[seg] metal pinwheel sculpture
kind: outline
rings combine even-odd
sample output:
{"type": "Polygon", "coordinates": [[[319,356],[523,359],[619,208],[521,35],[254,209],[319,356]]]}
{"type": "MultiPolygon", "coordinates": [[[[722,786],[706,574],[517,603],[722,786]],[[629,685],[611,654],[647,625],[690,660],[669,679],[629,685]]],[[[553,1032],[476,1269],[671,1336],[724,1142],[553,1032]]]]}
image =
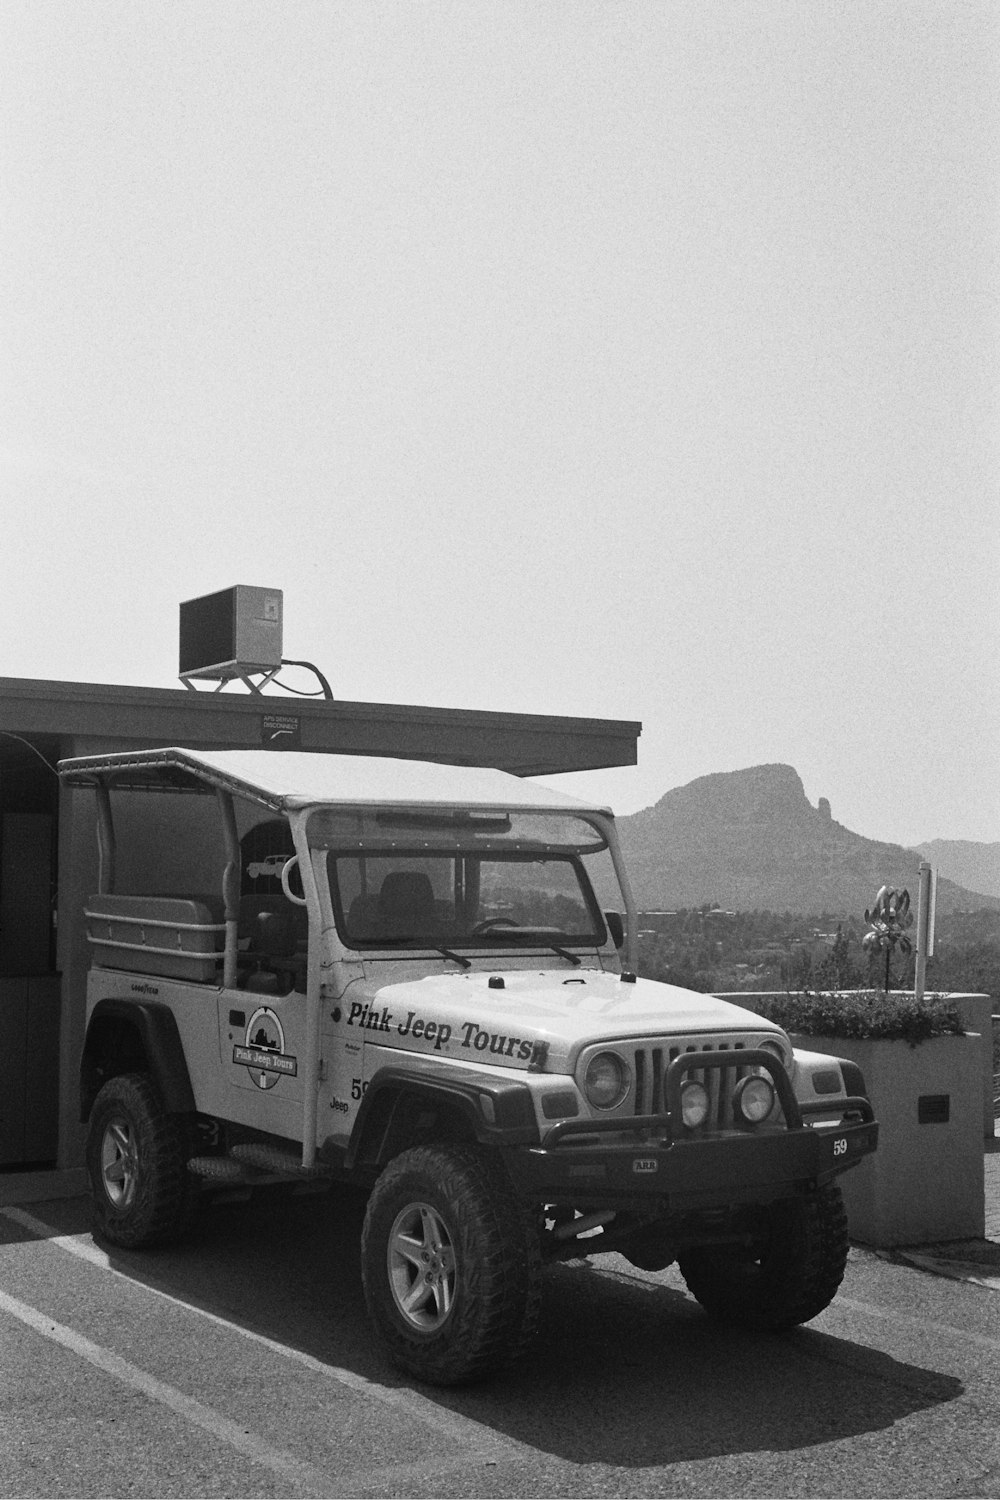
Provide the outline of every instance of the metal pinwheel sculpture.
{"type": "Polygon", "coordinates": [[[882,886],[878,892],[872,907],[865,910],[864,916],[871,929],[862,940],[862,948],[872,955],[885,951],[885,992],[889,993],[891,957],[897,945],[902,953],[907,954],[912,951],[912,944],[905,931],[913,922],[908,891],[882,886]]]}

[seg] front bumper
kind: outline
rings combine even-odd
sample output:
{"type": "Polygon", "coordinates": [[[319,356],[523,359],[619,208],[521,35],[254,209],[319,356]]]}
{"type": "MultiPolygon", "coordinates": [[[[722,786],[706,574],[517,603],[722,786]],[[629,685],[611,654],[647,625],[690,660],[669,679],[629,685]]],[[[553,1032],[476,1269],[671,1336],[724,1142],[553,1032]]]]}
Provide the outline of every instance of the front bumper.
{"type": "Polygon", "coordinates": [[[706,1138],[669,1141],[639,1138],[589,1141],[512,1150],[509,1166],[519,1192],[537,1201],[558,1201],[648,1204],[651,1199],[667,1199],[666,1208],[678,1210],[768,1201],[789,1196],[833,1178],[876,1149],[879,1126],[871,1119],[858,1122],[809,1126],[791,1130],[777,1128],[753,1133],[733,1132],[706,1138]]]}
{"type": "MultiPolygon", "coordinates": [[[[745,1051],[740,1061],[766,1069],[773,1076],[784,1122],[750,1129],[687,1130],[681,1123],[680,1083],[696,1059],[684,1056],[670,1065],[664,1081],[665,1112],[628,1119],[572,1120],[555,1125],[542,1145],[513,1149],[508,1164],[519,1192],[535,1201],[637,1206],[648,1210],[657,1200],[662,1211],[675,1212],[777,1200],[810,1190],[854,1166],[877,1148],[878,1128],[870,1102],[862,1096],[803,1103],[795,1099],[787,1074],[770,1053],[745,1051]]],[[[731,1054],[702,1052],[696,1058],[698,1069],[730,1066],[731,1054]]]]}

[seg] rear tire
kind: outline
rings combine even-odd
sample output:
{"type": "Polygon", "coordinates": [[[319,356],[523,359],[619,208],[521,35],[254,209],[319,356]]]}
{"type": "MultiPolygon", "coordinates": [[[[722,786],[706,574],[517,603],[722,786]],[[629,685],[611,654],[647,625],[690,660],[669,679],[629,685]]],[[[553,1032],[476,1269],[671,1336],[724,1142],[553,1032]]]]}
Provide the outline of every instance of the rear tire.
{"type": "Polygon", "coordinates": [[[400,1369],[422,1381],[437,1385],[459,1385],[489,1376],[515,1360],[532,1341],[538,1320],[540,1259],[538,1235],[500,1163],[488,1152],[476,1146],[425,1147],[410,1149],[389,1163],[375,1184],[368,1205],[362,1237],[362,1279],[369,1315],[389,1357],[400,1369]]]}
{"type": "Polygon", "coordinates": [[[723,1245],[699,1247],[682,1253],[677,1261],[692,1296],[714,1317],[768,1331],[777,1331],[810,1321],[829,1305],[843,1280],[849,1246],[847,1221],[839,1186],[834,1182],[805,1198],[777,1204],[765,1211],[759,1236],[749,1246],[723,1245]]]}
{"type": "Polygon", "coordinates": [[[164,1110],[155,1085],[148,1075],[135,1073],[112,1078],[100,1089],[91,1114],[86,1156],[92,1192],[92,1211],[95,1235],[113,1245],[133,1250],[178,1239],[190,1222],[197,1186],[187,1169],[188,1147],[182,1123],[164,1110]]]}

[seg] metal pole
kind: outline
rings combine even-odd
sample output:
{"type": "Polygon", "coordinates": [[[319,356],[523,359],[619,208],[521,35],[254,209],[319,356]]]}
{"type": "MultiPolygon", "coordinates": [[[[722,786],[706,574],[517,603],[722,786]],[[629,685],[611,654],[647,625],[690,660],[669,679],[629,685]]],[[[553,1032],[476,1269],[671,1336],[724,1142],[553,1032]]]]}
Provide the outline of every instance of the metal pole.
{"type": "Polygon", "coordinates": [[[932,868],[928,862],[922,860],[919,866],[918,906],[915,972],[915,997],[918,1001],[922,999],[925,991],[927,958],[929,946],[932,868]]]}
{"type": "Polygon", "coordinates": [[[116,858],[116,845],[114,821],[112,813],[109,787],[104,779],[98,778],[96,785],[98,846],[99,862],[98,891],[102,894],[115,893],[116,858]]]}
{"type": "Polygon", "coordinates": [[[318,1116],[318,1095],[321,1067],[321,938],[322,912],[316,876],[306,835],[307,810],[294,812],[289,819],[308,911],[308,938],[307,981],[303,1070],[303,1122],[302,1167],[310,1170],[316,1161],[318,1116]]]}
{"type": "Polygon", "coordinates": [[[601,814],[586,819],[605,836],[625,904],[626,941],[624,959],[627,969],[633,972],[637,970],[638,956],[638,916],[628,872],[618,838],[614,817],[601,814]]]}
{"type": "Polygon", "coordinates": [[[241,877],[241,852],[232,794],[217,787],[216,792],[218,805],[221,811],[227,861],[223,875],[224,914],[226,929],[223,968],[223,987],[234,988],[237,982],[238,923],[240,903],[241,877]]]}

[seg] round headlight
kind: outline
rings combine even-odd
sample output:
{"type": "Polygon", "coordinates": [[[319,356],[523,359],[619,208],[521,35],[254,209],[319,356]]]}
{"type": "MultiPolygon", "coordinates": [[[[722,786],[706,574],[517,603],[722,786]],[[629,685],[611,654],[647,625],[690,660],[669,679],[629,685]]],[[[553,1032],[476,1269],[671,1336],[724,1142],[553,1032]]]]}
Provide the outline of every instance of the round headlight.
{"type": "Polygon", "coordinates": [[[737,1121],[750,1125],[757,1125],[767,1119],[773,1109],[775,1101],[775,1090],[770,1080],[760,1074],[747,1076],[737,1084],[733,1098],[734,1115],[737,1121]]]}
{"type": "Polygon", "coordinates": [[[584,1092],[589,1103],[595,1108],[604,1109],[614,1108],[624,1100],[629,1090],[631,1080],[628,1068],[619,1056],[611,1052],[602,1052],[595,1055],[588,1064],[584,1081],[584,1092]]]}
{"type": "Polygon", "coordinates": [[[710,1102],[707,1089],[696,1080],[688,1080],[681,1086],[681,1096],[682,1116],[684,1125],[693,1129],[703,1124],[708,1115],[710,1102]]]}

